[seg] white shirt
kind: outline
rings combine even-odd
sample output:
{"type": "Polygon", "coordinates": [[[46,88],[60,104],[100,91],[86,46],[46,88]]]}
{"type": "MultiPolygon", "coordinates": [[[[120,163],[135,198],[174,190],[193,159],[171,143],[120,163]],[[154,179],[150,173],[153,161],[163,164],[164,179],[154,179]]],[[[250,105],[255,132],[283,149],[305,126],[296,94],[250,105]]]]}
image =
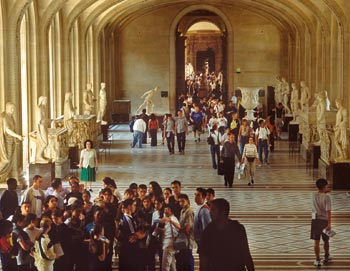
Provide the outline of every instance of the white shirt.
{"type": "Polygon", "coordinates": [[[91,167],[89,168],[94,168],[96,166],[95,163],[95,158],[97,157],[96,152],[96,150],[94,149],[86,150],[88,149],[84,149],[81,151],[81,155],[80,157],[82,160],[82,167],[87,168],[89,166],[91,167]]]}
{"type": "Polygon", "coordinates": [[[147,126],[146,128],[146,124],[144,120],[142,119],[138,119],[134,122],[133,129],[135,131],[139,131],[143,133],[145,133],[147,126]]]}
{"type": "Polygon", "coordinates": [[[266,127],[260,128],[262,127],[259,127],[257,128],[255,133],[258,135],[258,139],[267,140],[270,133],[268,128],[266,127]]]}
{"type": "MultiPolygon", "coordinates": [[[[172,246],[173,242],[173,235],[175,238],[178,234],[178,230],[174,225],[169,222],[166,222],[164,228],[163,248],[164,249],[170,246],[172,246]]],[[[169,218],[173,221],[177,223],[179,223],[178,219],[173,215],[169,218]]]]}

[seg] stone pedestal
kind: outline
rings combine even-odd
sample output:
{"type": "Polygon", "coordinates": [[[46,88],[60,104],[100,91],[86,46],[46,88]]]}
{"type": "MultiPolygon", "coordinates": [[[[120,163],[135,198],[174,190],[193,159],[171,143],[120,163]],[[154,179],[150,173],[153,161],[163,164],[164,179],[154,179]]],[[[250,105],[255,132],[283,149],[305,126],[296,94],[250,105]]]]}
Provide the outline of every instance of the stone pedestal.
{"type": "Polygon", "coordinates": [[[312,167],[315,169],[317,169],[319,165],[319,163],[318,163],[321,153],[321,147],[318,145],[311,145],[311,159],[312,167]]]}
{"type": "Polygon", "coordinates": [[[289,114],[286,114],[284,120],[284,124],[282,128],[282,131],[287,132],[289,127],[289,123],[293,120],[293,115],[289,114]]]}
{"type": "Polygon", "coordinates": [[[337,163],[331,162],[329,164],[324,161],[321,159],[319,159],[319,173],[320,177],[327,179],[334,189],[342,189],[349,190],[350,188],[350,162],[337,163]]]}
{"type": "Polygon", "coordinates": [[[66,161],[56,162],[55,163],[55,177],[63,179],[69,175],[70,171],[70,160],[68,159],[64,160],[66,161]]]}
{"type": "Polygon", "coordinates": [[[288,128],[288,140],[291,142],[296,142],[298,141],[299,125],[298,123],[289,123],[288,128]]]}
{"type": "Polygon", "coordinates": [[[55,164],[53,163],[49,163],[45,164],[29,164],[29,186],[31,186],[33,182],[33,176],[38,175],[42,176],[43,181],[41,187],[41,189],[46,189],[51,185],[51,181],[55,178],[55,164]]]}

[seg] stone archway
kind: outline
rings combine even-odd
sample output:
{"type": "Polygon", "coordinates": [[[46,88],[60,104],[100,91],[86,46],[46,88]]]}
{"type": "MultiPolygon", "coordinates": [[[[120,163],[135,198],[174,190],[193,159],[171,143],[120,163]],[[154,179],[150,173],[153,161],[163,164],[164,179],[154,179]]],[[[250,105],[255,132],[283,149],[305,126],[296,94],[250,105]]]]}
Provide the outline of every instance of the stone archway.
{"type": "MultiPolygon", "coordinates": [[[[185,63],[184,56],[178,56],[177,52],[184,52],[184,48],[180,51],[179,44],[184,44],[184,38],[178,30],[181,22],[186,15],[196,11],[205,11],[214,14],[218,17],[215,22],[225,33],[225,43],[224,41],[225,48],[222,50],[225,52],[223,58],[225,59],[226,89],[228,90],[233,88],[233,76],[226,76],[229,75],[233,75],[233,29],[226,15],[219,9],[209,5],[194,5],[182,10],[175,18],[170,28],[170,88],[169,99],[170,111],[176,111],[176,105],[178,89],[177,83],[183,79],[177,75],[181,73],[184,74],[181,70],[177,70],[178,65],[184,67],[185,63]]],[[[196,21],[200,20],[200,15],[196,18],[198,19],[190,20],[182,26],[186,30],[196,21]]]]}

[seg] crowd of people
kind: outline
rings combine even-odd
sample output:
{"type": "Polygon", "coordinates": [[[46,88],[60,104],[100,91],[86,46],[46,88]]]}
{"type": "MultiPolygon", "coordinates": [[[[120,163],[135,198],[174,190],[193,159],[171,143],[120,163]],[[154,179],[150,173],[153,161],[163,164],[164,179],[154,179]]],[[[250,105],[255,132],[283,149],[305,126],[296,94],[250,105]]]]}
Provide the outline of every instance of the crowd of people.
{"type": "Polygon", "coordinates": [[[105,271],[112,270],[112,258],[114,253],[118,258],[120,271],[137,271],[156,270],[157,265],[162,270],[194,270],[194,260],[193,253],[198,252],[201,270],[242,270],[246,268],[250,271],[254,270],[253,260],[250,254],[246,232],[243,225],[229,219],[229,203],[224,199],[215,199],[215,189],[198,187],[194,191],[195,208],[191,206],[189,196],[181,191],[181,181],[173,180],[168,187],[162,188],[157,181],[151,181],[148,185],[131,183],[122,196],[118,190],[115,181],[107,176],[103,180],[103,187],[94,200],[89,192],[81,185],[78,178],[73,176],[69,179],[70,189],[62,187],[61,179],[54,179],[51,186],[45,191],[41,190],[42,176],[36,175],[33,179],[33,184],[25,191],[19,207],[16,190],[17,182],[14,178],[7,181],[8,188],[5,192],[6,203],[1,200],[0,241],[2,271],[29,271],[33,270],[44,271],[63,271],[78,270],[105,271]],[[185,240],[180,247],[177,239],[181,236],[185,240]],[[240,253],[231,254],[232,249],[240,253]],[[213,230],[217,238],[213,238],[213,230]]]}

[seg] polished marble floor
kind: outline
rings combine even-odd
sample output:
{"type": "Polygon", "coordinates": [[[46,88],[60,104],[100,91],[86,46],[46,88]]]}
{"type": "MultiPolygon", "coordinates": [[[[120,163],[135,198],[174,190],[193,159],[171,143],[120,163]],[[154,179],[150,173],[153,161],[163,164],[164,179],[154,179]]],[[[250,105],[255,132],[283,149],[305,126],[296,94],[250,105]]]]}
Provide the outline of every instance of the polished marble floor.
{"type": "MultiPolygon", "coordinates": [[[[161,145],[160,133],[158,136],[158,146],[152,148],[147,144],[141,149],[135,148],[131,150],[130,145],[132,136],[127,125],[115,125],[109,129],[110,140],[110,150],[100,154],[101,166],[97,175],[100,180],[105,176],[110,176],[117,181],[118,189],[122,191],[132,182],[148,184],[151,180],[156,180],[164,187],[169,186],[171,181],[176,179],[182,182],[183,192],[188,194],[194,207],[193,196],[196,187],[211,187],[215,189],[217,197],[224,197],[230,202],[231,208],[230,215],[233,219],[237,219],[246,227],[251,251],[257,270],[314,270],[313,261],[313,242],[309,238],[311,211],[310,202],[311,192],[315,191],[314,182],[318,174],[317,170],[311,170],[306,167],[305,162],[297,153],[291,151],[286,140],[276,142],[275,152],[270,154],[270,165],[257,168],[255,184],[252,188],[247,185],[247,180],[243,178],[239,179],[235,176],[233,188],[225,188],[222,176],[218,176],[212,168],[209,149],[203,134],[201,143],[195,143],[192,135],[187,136],[186,151],[185,155],[169,155],[166,145],[161,145]]],[[[323,270],[350,270],[350,197],[347,191],[331,191],[333,206],[333,229],[338,233],[331,241],[331,253],[333,257],[333,263],[322,267],[323,270]]],[[[97,182],[94,187],[99,187],[101,183],[97,182]]],[[[198,260],[196,260],[196,270],[198,270],[198,260]]]]}

